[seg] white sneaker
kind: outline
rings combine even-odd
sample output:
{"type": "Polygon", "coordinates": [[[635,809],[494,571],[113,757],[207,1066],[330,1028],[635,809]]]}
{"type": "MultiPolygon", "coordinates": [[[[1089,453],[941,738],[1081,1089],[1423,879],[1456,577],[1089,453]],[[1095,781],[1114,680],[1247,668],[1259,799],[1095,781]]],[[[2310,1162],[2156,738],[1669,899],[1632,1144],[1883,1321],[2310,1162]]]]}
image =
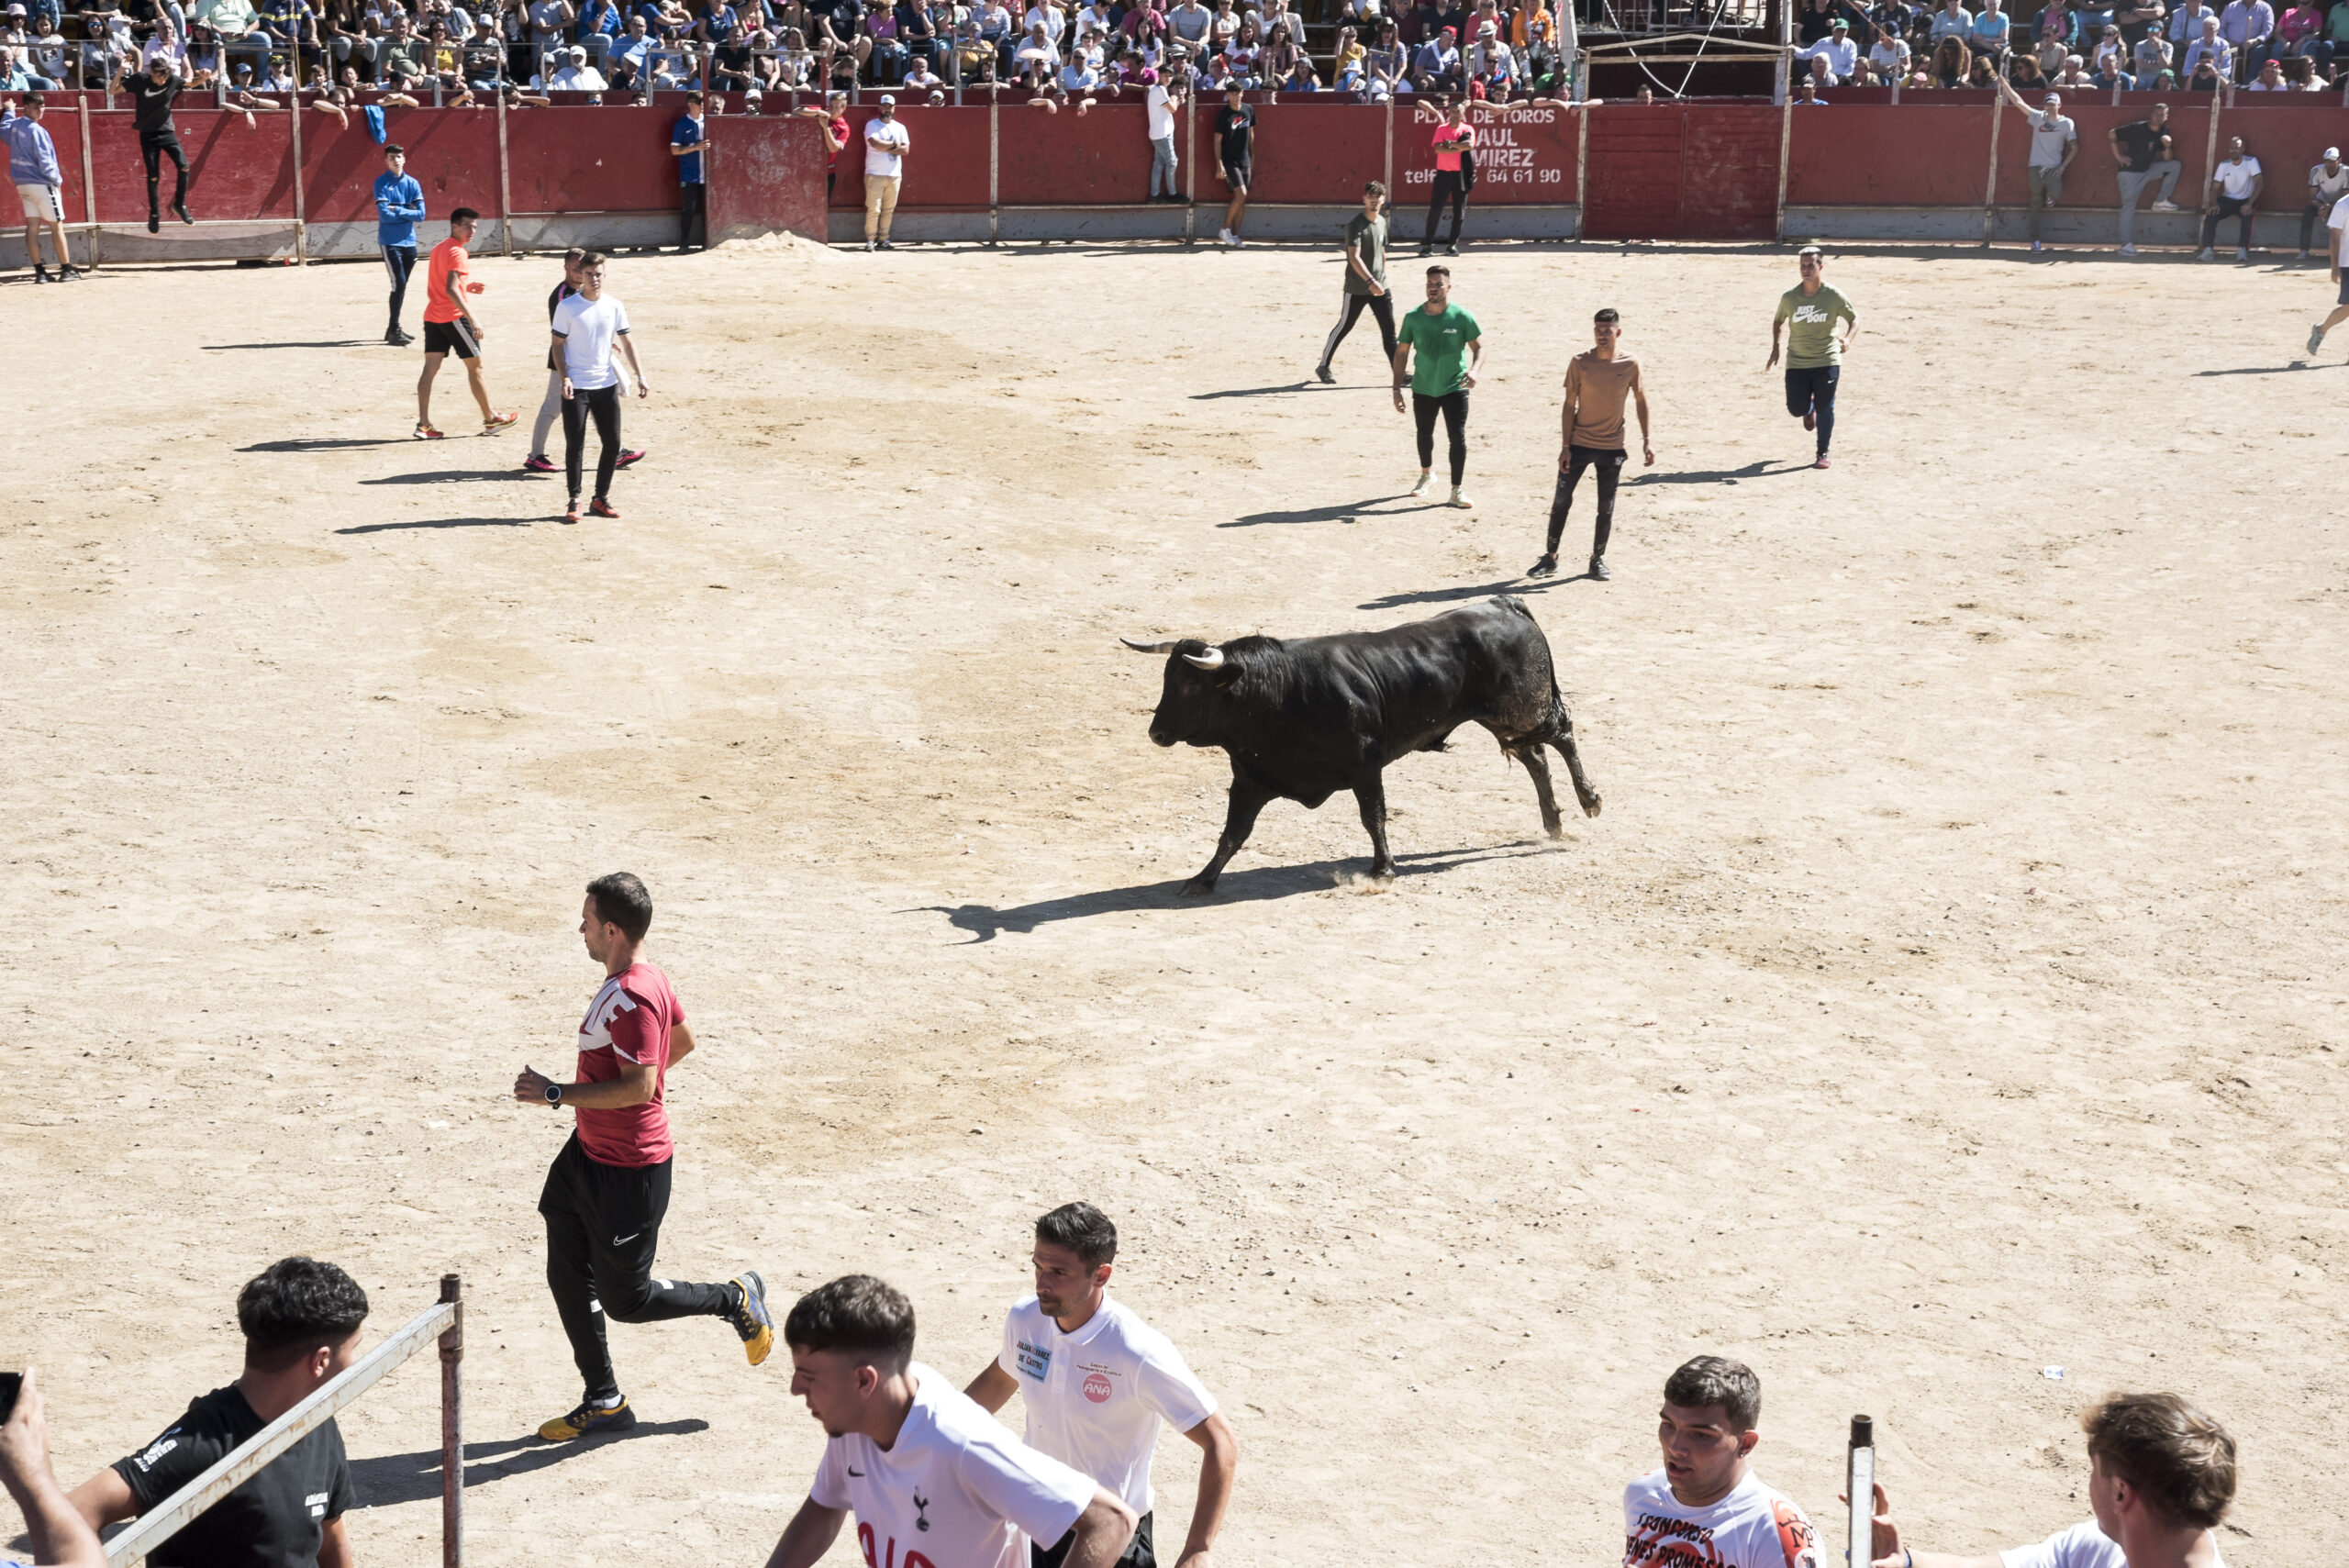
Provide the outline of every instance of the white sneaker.
{"type": "Polygon", "coordinates": [[[2250,256],[2247,249],[2239,247],[2235,254],[2236,261],[2240,263],[2249,261],[2250,256]]]}
{"type": "Polygon", "coordinates": [[[1232,243],[1234,237],[1229,228],[1223,228],[1219,230],[1218,242],[1228,246],[1232,243]]]}
{"type": "Polygon", "coordinates": [[[2215,260],[2213,250],[2206,248],[2199,252],[2197,258],[2198,261],[2208,262],[2215,260]]]}
{"type": "Polygon", "coordinates": [[[1464,495],[1464,490],[1458,486],[1453,486],[1447,505],[1458,508],[1473,508],[1475,503],[1464,495]]]}
{"type": "Polygon", "coordinates": [[[1245,242],[1237,232],[1227,231],[1228,243],[1233,248],[1242,248],[1245,242]]]}
{"type": "Polygon", "coordinates": [[[2137,248],[2132,244],[2122,244],[2119,249],[2117,254],[2123,256],[2135,256],[2139,254],[2137,248]]]}
{"type": "Polygon", "coordinates": [[[2152,205],[2150,210],[2157,212],[2166,212],[2175,213],[2182,210],[2177,204],[2165,200],[2158,200],[2152,205]]]}
{"type": "Polygon", "coordinates": [[[1424,495],[1430,487],[1431,482],[1431,473],[1423,471],[1408,494],[1412,497],[1417,497],[1424,495]]]}

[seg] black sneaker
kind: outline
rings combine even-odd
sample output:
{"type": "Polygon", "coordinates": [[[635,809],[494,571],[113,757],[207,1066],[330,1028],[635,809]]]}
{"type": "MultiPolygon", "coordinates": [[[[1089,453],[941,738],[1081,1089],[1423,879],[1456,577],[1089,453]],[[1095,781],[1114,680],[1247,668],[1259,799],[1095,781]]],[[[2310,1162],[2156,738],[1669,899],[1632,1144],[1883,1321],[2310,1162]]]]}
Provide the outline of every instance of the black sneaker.
{"type": "Polygon", "coordinates": [[[1446,257],[1456,258],[1460,253],[1457,245],[1454,243],[1446,245],[1443,252],[1446,257]]]}
{"type": "Polygon", "coordinates": [[[572,1440],[594,1432],[624,1430],[636,1425],[636,1414],[623,1398],[616,1407],[605,1407],[584,1401],[570,1413],[544,1423],[539,1429],[540,1438],[548,1441],[572,1440]]]}
{"type": "Polygon", "coordinates": [[[147,229],[151,234],[158,233],[160,229],[160,213],[155,209],[150,207],[147,219],[147,229]]]}
{"type": "Polygon", "coordinates": [[[57,281],[61,282],[80,281],[83,276],[82,272],[71,264],[64,264],[57,275],[57,281]]]}
{"type": "Polygon", "coordinates": [[[1527,577],[1546,578],[1553,575],[1559,563],[1555,552],[1545,552],[1526,573],[1527,577]]]}
{"type": "Polygon", "coordinates": [[[34,270],[34,280],[37,284],[44,284],[58,281],[48,270],[45,266],[37,263],[34,270]]]}
{"type": "Polygon", "coordinates": [[[1318,379],[1325,384],[1334,384],[1334,376],[1330,366],[1325,363],[1317,366],[1315,373],[1318,379]]]}
{"type": "Polygon", "coordinates": [[[184,224],[192,225],[194,220],[184,199],[173,202],[171,209],[184,224]]]}
{"type": "Polygon", "coordinates": [[[1603,582],[1611,580],[1611,574],[1602,557],[1593,556],[1589,562],[1588,575],[1591,579],[1603,582]]]}

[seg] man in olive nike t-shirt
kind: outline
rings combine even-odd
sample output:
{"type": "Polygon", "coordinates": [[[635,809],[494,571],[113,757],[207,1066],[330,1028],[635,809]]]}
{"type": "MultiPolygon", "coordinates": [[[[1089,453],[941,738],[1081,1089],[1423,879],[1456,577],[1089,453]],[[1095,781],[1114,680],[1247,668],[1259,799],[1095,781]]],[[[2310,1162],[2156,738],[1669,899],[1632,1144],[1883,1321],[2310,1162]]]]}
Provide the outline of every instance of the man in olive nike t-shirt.
{"type": "Polygon", "coordinates": [[[1772,348],[1765,371],[1779,364],[1782,335],[1786,338],[1787,363],[1785,384],[1787,411],[1817,433],[1815,468],[1831,468],[1829,450],[1834,424],[1841,356],[1856,336],[1855,312],[1847,298],[1823,281],[1823,253],[1814,245],[1798,252],[1801,283],[1782,296],[1774,317],[1772,348]],[[1839,339],[1834,328],[1839,317],[1848,328],[1839,339]]]}

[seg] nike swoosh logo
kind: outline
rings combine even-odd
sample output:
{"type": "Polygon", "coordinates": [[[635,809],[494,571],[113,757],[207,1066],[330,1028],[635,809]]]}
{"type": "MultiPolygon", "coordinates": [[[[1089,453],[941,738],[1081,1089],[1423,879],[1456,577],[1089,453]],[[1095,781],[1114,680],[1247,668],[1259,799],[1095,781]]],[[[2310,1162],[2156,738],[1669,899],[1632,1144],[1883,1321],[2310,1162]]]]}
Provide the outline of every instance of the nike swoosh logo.
{"type": "Polygon", "coordinates": [[[623,1237],[616,1238],[612,1244],[617,1247],[626,1243],[642,1233],[639,1231],[623,1237]]]}
{"type": "Polygon", "coordinates": [[[850,1467],[848,1473],[852,1477],[860,1478],[864,1478],[864,1473],[854,1470],[853,1467],[850,1467]]]}

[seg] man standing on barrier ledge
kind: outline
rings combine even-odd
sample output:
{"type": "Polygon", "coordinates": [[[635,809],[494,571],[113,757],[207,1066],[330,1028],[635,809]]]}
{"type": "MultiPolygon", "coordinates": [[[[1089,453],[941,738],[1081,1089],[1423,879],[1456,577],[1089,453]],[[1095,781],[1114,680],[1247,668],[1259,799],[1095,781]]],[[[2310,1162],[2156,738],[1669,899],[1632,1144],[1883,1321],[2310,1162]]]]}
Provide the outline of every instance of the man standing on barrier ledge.
{"type": "Polygon", "coordinates": [[[405,172],[406,152],[399,144],[387,144],[383,150],[386,171],[373,182],[373,199],[379,214],[378,240],[390,281],[389,324],[384,341],[395,347],[405,347],[415,339],[400,327],[406,290],[417,261],[415,225],[427,215],[421,183],[405,172]]]}
{"type": "Polygon", "coordinates": [[[1823,253],[1818,246],[1806,246],[1798,253],[1801,283],[1782,295],[1774,319],[1771,350],[1765,372],[1780,362],[1782,333],[1786,340],[1785,388],[1788,415],[1802,418],[1805,428],[1817,431],[1815,468],[1831,468],[1830,452],[1840,378],[1840,359],[1856,335],[1856,316],[1848,299],[1823,281],[1823,253]],[[1834,325],[1839,317],[1848,328],[1839,340],[1834,325]]]}
{"type": "MultiPolygon", "coordinates": [[[[237,1381],[192,1401],[185,1414],[140,1452],[117,1462],[72,1491],[70,1501],[94,1529],[151,1511],[353,1363],[369,1304],[363,1291],[343,1269],[298,1255],[278,1262],[243,1286],[236,1310],[245,1341],[243,1370],[237,1381]]],[[[349,1568],[354,1560],[341,1518],[356,1503],[344,1443],[336,1422],[330,1418],[148,1555],[150,1568],[208,1568],[227,1562],[262,1568],[349,1568]]]]}
{"type": "Polygon", "coordinates": [[[1030,1568],[1031,1541],[1070,1540],[1063,1568],[1113,1568],[1133,1537],[1137,1517],[1119,1497],[1085,1475],[1015,1438],[934,1368],[914,1362],[915,1315],[907,1297],[876,1277],[852,1274],[803,1296],[784,1324],[794,1368],[791,1386],[829,1439],[806,1499],[768,1559],[768,1568],[814,1568],[854,1511],[858,1554],[872,1568],[934,1563],[946,1568],[1030,1568]]]}
{"type": "MultiPolygon", "coordinates": [[[[1031,1447],[1080,1471],[1119,1496],[1141,1518],[1118,1568],[1156,1568],[1151,1468],[1162,1422],[1172,1424],[1204,1451],[1197,1496],[1175,1568],[1206,1568],[1230,1500],[1236,1471],[1237,1443],[1229,1422],[1171,1341],[1107,1294],[1119,1243],[1115,1226],[1097,1207],[1078,1201],[1063,1206],[1036,1220],[1032,1258],[1036,1291],[1015,1305],[1006,1319],[1001,1351],[964,1392],[983,1408],[997,1414],[1016,1391],[1026,1407],[1025,1439],[1031,1447]]],[[[1074,1538],[1031,1543],[1031,1568],[1063,1568],[1074,1545],[1074,1538]]]]}
{"type": "Polygon", "coordinates": [[[680,253],[697,246],[707,249],[707,212],[704,157],[709,147],[704,116],[705,95],[699,91],[687,92],[685,113],[672,128],[670,152],[677,161],[680,183],[680,253]]]}
{"type": "Polygon", "coordinates": [[[896,95],[885,93],[879,99],[879,117],[865,125],[865,240],[867,251],[894,250],[890,238],[902,177],[904,157],[909,150],[909,136],[904,125],[896,119],[896,95]]]}
{"type": "Polygon", "coordinates": [[[1761,1391],[1756,1374],[1742,1363],[1716,1356],[1698,1356],[1675,1370],[1664,1385],[1658,1433],[1664,1465],[1627,1486],[1623,1501],[1626,1538],[1623,1568],[1674,1568],[1698,1562],[1723,1568],[1826,1568],[1814,1529],[1798,1504],[1752,1473],[1750,1457],[1760,1440],[1761,1391]]]}
{"type": "Polygon", "coordinates": [[[2061,199],[2065,174],[2079,149],[2075,123],[2062,113],[2062,95],[2052,92],[2045,95],[2043,110],[2032,110],[2002,73],[1995,77],[1999,94],[2025,117],[2031,127],[2031,143],[2027,160],[2029,207],[2028,232],[2032,252],[2041,253],[2043,214],[2061,199]]]}
{"type": "Polygon", "coordinates": [[[695,1049],[694,1038],[666,974],[636,956],[651,922],[652,904],[643,884],[632,874],[617,872],[588,884],[580,928],[588,954],[607,974],[579,1027],[577,1081],[560,1084],[525,1066],[513,1085],[517,1102],[575,1110],[577,1126],[551,1165],[539,1204],[548,1237],[548,1281],[585,1388],[578,1407],[540,1427],[540,1437],[553,1442],[633,1426],[636,1417],[619,1390],[606,1341],[605,1318],[631,1324],[703,1315],[723,1318],[737,1330],[753,1367],[767,1359],[774,1339],[761,1275],[749,1270],[723,1284],[693,1284],[651,1278],[660,1227],[669,1201],[674,1152],[665,1112],[665,1072],[695,1049]]]}
{"type": "Polygon", "coordinates": [[[189,179],[186,157],[177,139],[172,115],[173,102],[184,84],[169,57],[158,54],[149,61],[147,69],[132,83],[119,75],[120,61],[117,61],[117,77],[109,91],[133,95],[134,125],[139,138],[145,174],[148,203],[147,229],[153,234],[161,229],[158,203],[161,160],[168,155],[176,171],[172,210],[184,223],[194,223],[186,206],[189,179]]]}
{"type": "Polygon", "coordinates": [[[2132,239],[2137,206],[2146,186],[2158,181],[2159,190],[2152,209],[2157,212],[2176,212],[2173,195],[2183,166],[2174,154],[2174,137],[2168,128],[2168,106],[2156,101],[2144,118],[2109,129],[2108,138],[2118,166],[2117,176],[2121,204],[2119,255],[2133,256],[2138,253],[2132,239]]]}
{"type": "Polygon", "coordinates": [[[1404,389],[1408,379],[1420,472],[1408,495],[1419,497],[1430,488],[1435,422],[1440,413],[1447,432],[1451,482],[1449,506],[1464,508],[1474,506],[1464,492],[1469,396],[1482,366],[1481,329],[1473,317],[1450,302],[1451,269],[1439,264],[1426,270],[1426,305],[1408,313],[1397,327],[1397,347],[1392,362],[1394,404],[1397,412],[1405,411],[1404,389]]]}

